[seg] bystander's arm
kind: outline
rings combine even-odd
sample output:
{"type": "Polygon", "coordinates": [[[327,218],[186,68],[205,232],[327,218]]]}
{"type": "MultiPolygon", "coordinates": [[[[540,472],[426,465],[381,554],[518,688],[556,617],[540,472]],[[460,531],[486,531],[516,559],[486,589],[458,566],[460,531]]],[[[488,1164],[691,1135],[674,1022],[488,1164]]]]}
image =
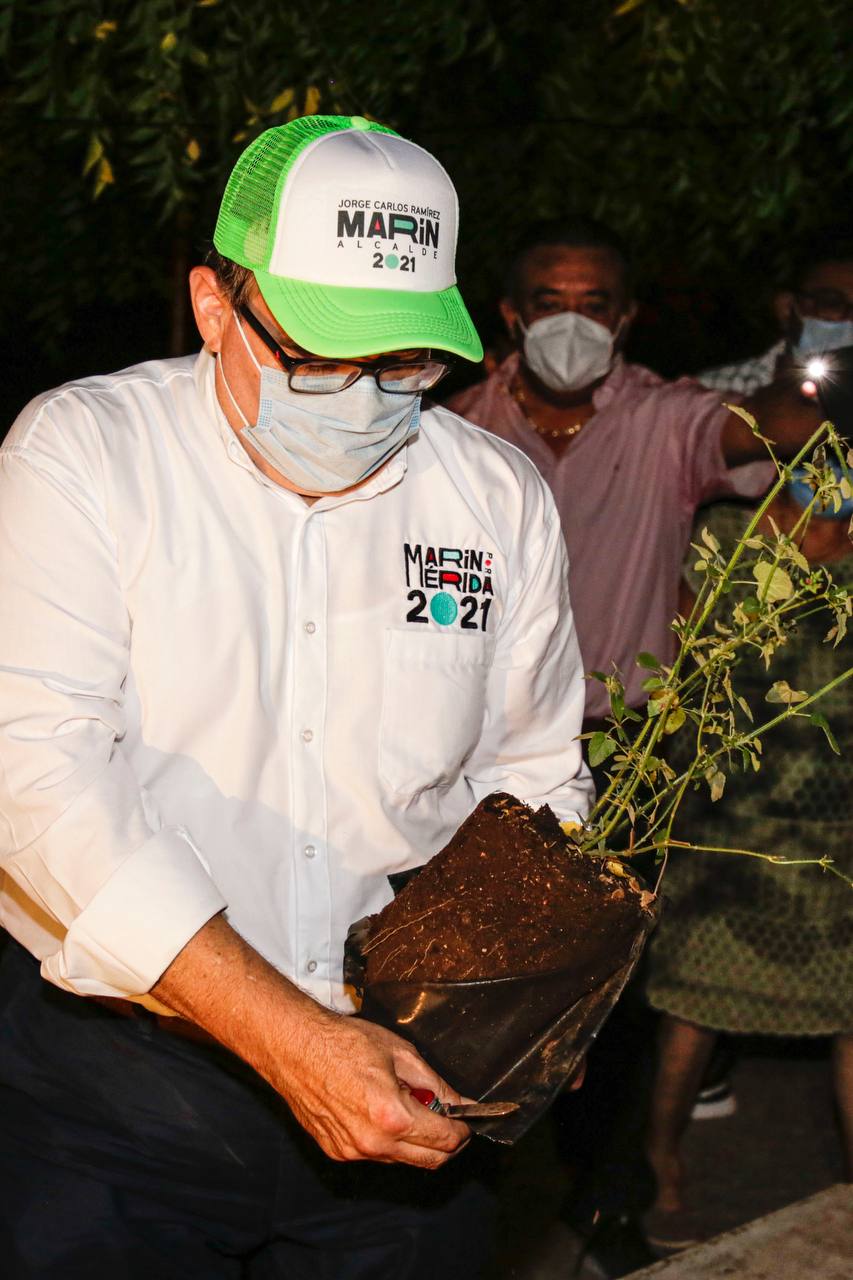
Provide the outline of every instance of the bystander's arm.
{"type": "Polygon", "coordinates": [[[194,935],[154,985],[151,994],[180,1015],[195,1022],[247,1062],[282,1096],[300,1123],[332,1159],[398,1162],[437,1169],[467,1141],[468,1126],[437,1115],[412,1098],[401,1083],[430,1089],[447,1102],[460,1098],[423,1060],[407,1042],[381,1027],[327,1010],[285,978],[234,931],[222,915],[216,915],[194,935]]]}
{"type": "MultiPolygon", "coordinates": [[[[743,407],[754,416],[762,434],[772,440],[779,456],[784,460],[793,456],[820,424],[823,415],[817,402],[802,395],[799,379],[794,377],[790,368],[778,372],[774,381],[767,386],[759,389],[742,401],[743,407]]],[[[721,442],[724,456],[728,465],[733,466],[757,460],[766,461],[768,457],[766,447],[752,432],[748,426],[738,415],[730,414],[724,426],[721,442]]]]}

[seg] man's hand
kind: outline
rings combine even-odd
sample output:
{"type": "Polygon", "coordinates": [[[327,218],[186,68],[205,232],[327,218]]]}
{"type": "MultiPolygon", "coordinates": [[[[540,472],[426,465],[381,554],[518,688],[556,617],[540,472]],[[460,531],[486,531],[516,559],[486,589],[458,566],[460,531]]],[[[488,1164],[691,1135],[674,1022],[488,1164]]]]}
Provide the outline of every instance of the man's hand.
{"type": "Polygon", "coordinates": [[[419,1056],[413,1047],[399,1037],[377,1025],[331,1014],[326,1028],[312,1035],[312,1061],[306,1061],[278,1087],[299,1121],[331,1158],[338,1160],[370,1159],[383,1162],[397,1161],[436,1169],[467,1142],[471,1133],[466,1125],[437,1115],[412,1097],[406,1086],[430,1088],[442,1101],[457,1102],[462,1100],[419,1056]]]}
{"type": "Polygon", "coordinates": [[[330,1012],[288,981],[233,931],[222,916],[216,916],[189,941],[152,989],[152,995],[176,1012],[198,1024],[252,1066],[283,1097],[300,1123],[332,1159],[399,1162],[437,1169],[466,1143],[471,1133],[465,1124],[435,1114],[412,1097],[405,1086],[430,1088],[442,1101],[459,1102],[460,1098],[405,1041],[379,1026],[330,1012]]]}

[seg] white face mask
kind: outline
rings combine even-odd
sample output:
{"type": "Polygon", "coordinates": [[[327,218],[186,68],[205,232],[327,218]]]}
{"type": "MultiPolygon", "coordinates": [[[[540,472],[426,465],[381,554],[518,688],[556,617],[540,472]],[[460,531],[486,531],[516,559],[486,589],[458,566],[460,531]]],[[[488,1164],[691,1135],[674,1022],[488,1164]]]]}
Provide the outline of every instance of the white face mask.
{"type": "Polygon", "coordinates": [[[813,355],[853,345],[853,320],[829,321],[811,316],[803,316],[802,321],[802,329],[794,350],[801,356],[813,355]]]}
{"type": "Polygon", "coordinates": [[[220,354],[219,366],[226,392],[244,425],[240,432],[267,462],[307,494],[339,493],[367,478],[404,445],[419,427],[420,395],[400,395],[381,391],[374,377],[366,374],[351,386],[337,393],[312,395],[290,391],[286,372],[259,364],[247,340],[239,317],[234,315],[241,338],[261,377],[257,423],[251,426],[239,406],[228,384],[220,354]]]}
{"type": "Polygon", "coordinates": [[[614,345],[619,329],[615,335],[605,326],[578,312],[565,311],[538,319],[526,329],[519,321],[524,337],[523,349],[525,362],[530,370],[548,387],[557,392],[577,390],[586,387],[606,375],[611,369],[614,358],[614,345]]]}

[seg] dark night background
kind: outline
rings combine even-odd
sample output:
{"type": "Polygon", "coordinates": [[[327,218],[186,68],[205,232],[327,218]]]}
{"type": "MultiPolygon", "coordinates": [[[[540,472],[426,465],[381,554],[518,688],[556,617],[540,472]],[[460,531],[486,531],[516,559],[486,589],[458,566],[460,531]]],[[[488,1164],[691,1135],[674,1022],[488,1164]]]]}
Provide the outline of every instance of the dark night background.
{"type": "Polygon", "coordinates": [[[304,0],[285,7],[261,1],[0,0],[3,232],[0,248],[0,335],[5,355],[0,405],[4,429],[30,396],[66,379],[196,347],[183,283],[187,268],[203,254],[225,179],[240,149],[261,130],[308,111],[370,114],[431,149],[446,165],[461,195],[459,282],[487,344],[500,333],[496,308],[509,248],[527,222],[566,211],[592,213],[618,229],[636,254],[641,311],[628,354],[669,376],[758,351],[774,339],[768,301],[799,248],[845,220],[850,206],[853,159],[853,91],[843,50],[853,45],[853,6],[841,1],[743,0],[471,0],[462,13],[426,0],[388,0],[380,7],[328,0],[304,0]]]}

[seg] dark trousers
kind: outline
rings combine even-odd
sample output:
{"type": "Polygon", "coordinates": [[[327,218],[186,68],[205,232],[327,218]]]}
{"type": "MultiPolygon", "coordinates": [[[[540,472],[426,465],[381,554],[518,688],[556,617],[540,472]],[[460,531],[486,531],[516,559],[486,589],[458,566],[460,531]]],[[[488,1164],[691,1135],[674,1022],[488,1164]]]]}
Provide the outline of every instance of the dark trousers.
{"type": "Polygon", "coordinates": [[[280,1280],[425,1280],[438,1275],[468,1280],[479,1275],[490,1251],[494,1201],[486,1184],[491,1153],[477,1141],[439,1173],[367,1163],[339,1164],[326,1158],[271,1089],[228,1051],[191,1042],[161,1029],[154,1017],[125,1018],[44,982],[32,957],[9,941],[0,957],[0,1270],[7,1280],[87,1280],[103,1274],[113,1280],[280,1280]]]}
{"type": "MultiPolygon", "coordinates": [[[[656,1191],[653,1173],[645,1155],[645,1136],[654,1077],[656,1016],[644,998],[643,960],[590,1050],[583,1089],[559,1095],[551,1115],[558,1154],[573,1171],[573,1188],[566,1203],[564,1216],[578,1230],[586,1234],[600,1221],[627,1216],[636,1217],[650,1207],[656,1191]]],[[[633,864],[652,886],[657,878],[654,863],[649,859],[633,864]]],[[[606,765],[592,770],[597,794],[602,794],[608,783],[606,765]]],[[[610,728],[605,722],[584,721],[584,732],[610,728]]]]}
{"type": "Polygon", "coordinates": [[[572,1189],[563,1210],[570,1224],[585,1235],[600,1221],[626,1216],[637,1217],[650,1207],[655,1195],[654,1177],[645,1155],[645,1135],[654,1073],[655,1051],[655,1016],[648,1008],[642,996],[641,979],[631,981],[589,1053],[585,1081],[580,1091],[558,1095],[551,1116],[558,1155],[573,1170],[572,1189]]]}

